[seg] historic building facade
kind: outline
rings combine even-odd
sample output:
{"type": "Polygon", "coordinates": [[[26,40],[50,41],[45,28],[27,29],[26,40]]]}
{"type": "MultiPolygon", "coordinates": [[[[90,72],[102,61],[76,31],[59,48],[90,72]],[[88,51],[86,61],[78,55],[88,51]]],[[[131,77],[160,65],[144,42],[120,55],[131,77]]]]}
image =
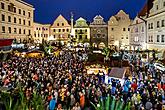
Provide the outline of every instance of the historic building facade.
{"type": "Polygon", "coordinates": [[[51,24],[46,24],[34,23],[33,27],[34,33],[34,42],[39,43],[43,43],[45,41],[49,41],[50,34],[49,36],[50,32],[50,28],[51,24]]]}
{"type": "Polygon", "coordinates": [[[122,10],[121,10],[114,16],[110,17],[109,21],[108,22],[108,45],[111,46],[117,46],[119,50],[120,49],[129,49],[129,30],[130,32],[129,26],[131,23],[131,21],[128,14],[127,14],[122,10]]]}
{"type": "Polygon", "coordinates": [[[34,7],[31,5],[21,0],[1,0],[0,3],[0,34],[0,38],[11,38],[15,39],[19,42],[23,42],[23,41],[27,42],[28,40],[33,38],[33,23],[34,7]]]}
{"type": "Polygon", "coordinates": [[[75,33],[74,37],[76,38],[77,43],[89,43],[90,39],[90,29],[88,25],[86,20],[84,18],[80,17],[80,18],[76,20],[75,24],[73,30],[74,28],[74,35],[75,33]]]}
{"type": "Polygon", "coordinates": [[[98,15],[96,15],[93,19],[93,21],[90,25],[90,42],[93,47],[102,48],[106,46],[108,46],[108,25],[104,22],[104,18],[102,16],[98,15]]]}
{"type": "Polygon", "coordinates": [[[153,0],[153,5],[149,12],[149,14],[147,18],[146,17],[147,23],[147,48],[151,50],[152,49],[156,49],[160,50],[165,48],[165,0],[153,0]]]}
{"type": "Polygon", "coordinates": [[[130,29],[130,35],[129,42],[131,51],[132,50],[138,50],[136,49],[140,50],[144,50],[147,49],[147,45],[146,42],[147,44],[146,37],[146,33],[147,35],[146,30],[146,21],[143,19],[137,16],[134,20],[129,27],[130,29]]]}
{"type": "Polygon", "coordinates": [[[67,20],[61,15],[59,15],[55,20],[50,29],[50,36],[52,39],[53,37],[56,42],[57,44],[57,42],[61,42],[63,44],[61,45],[67,44],[70,39],[70,33],[71,27],[67,20]]]}

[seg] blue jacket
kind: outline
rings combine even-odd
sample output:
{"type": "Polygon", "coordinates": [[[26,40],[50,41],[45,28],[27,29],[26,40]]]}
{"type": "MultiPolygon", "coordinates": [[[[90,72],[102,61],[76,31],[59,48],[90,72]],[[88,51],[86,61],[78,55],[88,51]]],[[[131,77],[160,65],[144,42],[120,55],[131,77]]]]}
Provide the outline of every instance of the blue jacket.
{"type": "Polygon", "coordinates": [[[53,100],[52,98],[49,104],[49,110],[54,110],[56,105],[56,101],[54,97],[53,100]]]}

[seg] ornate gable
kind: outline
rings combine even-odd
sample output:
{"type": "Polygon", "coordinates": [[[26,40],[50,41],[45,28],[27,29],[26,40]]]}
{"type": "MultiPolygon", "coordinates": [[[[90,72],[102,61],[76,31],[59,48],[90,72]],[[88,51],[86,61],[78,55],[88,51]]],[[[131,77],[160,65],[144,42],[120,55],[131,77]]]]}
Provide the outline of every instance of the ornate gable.
{"type": "Polygon", "coordinates": [[[74,27],[88,27],[87,21],[83,18],[81,16],[80,18],[76,20],[76,25],[75,23],[74,27]]]}
{"type": "Polygon", "coordinates": [[[70,26],[67,20],[60,14],[55,20],[52,26],[53,28],[66,27],[70,27],[70,26]]]}

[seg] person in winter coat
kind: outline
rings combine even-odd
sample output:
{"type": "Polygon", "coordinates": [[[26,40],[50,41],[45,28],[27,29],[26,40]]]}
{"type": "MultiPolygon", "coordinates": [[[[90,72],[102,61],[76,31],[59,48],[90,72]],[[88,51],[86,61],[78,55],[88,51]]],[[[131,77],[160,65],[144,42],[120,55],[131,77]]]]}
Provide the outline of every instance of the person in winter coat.
{"type": "Polygon", "coordinates": [[[54,97],[50,100],[49,106],[49,110],[54,110],[56,105],[56,101],[54,97]]]}

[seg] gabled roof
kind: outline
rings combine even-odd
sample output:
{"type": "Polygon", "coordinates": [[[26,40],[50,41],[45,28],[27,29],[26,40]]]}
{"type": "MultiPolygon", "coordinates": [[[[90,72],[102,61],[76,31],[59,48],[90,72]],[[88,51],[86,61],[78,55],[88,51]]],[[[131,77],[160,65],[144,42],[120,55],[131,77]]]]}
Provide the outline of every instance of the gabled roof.
{"type": "Polygon", "coordinates": [[[67,20],[60,14],[54,21],[52,25],[52,27],[56,27],[56,23],[58,23],[62,22],[67,24],[67,26],[70,26],[67,20]]]}
{"type": "Polygon", "coordinates": [[[153,1],[155,0],[147,0],[144,6],[140,12],[138,14],[139,17],[142,16],[148,15],[150,10],[153,6],[153,1]]]}
{"type": "Polygon", "coordinates": [[[93,20],[98,19],[105,19],[100,15],[96,15],[93,20]]]}
{"type": "Polygon", "coordinates": [[[84,18],[80,17],[80,18],[75,21],[86,21],[84,18]]]}

